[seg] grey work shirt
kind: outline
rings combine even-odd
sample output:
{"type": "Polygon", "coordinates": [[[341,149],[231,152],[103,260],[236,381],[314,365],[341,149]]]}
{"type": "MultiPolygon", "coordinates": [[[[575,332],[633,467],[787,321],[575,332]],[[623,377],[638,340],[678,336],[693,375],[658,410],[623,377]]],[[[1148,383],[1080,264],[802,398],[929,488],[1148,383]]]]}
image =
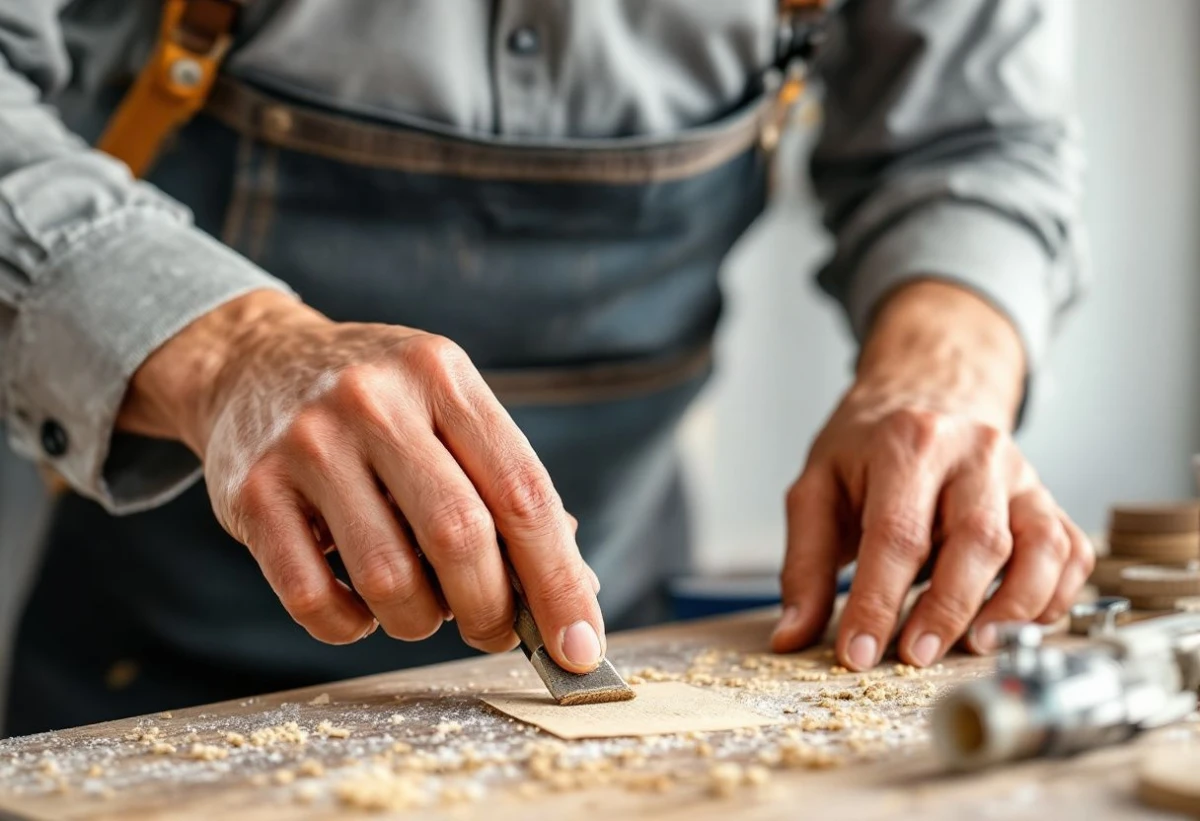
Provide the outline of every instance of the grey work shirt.
{"type": "MultiPolygon", "coordinates": [[[[120,513],[162,503],[197,477],[198,462],[179,445],[113,434],[114,421],[131,375],[152,351],[201,314],[251,289],[286,287],[261,269],[190,225],[187,208],[131,177],[123,165],[91,149],[48,106],[108,92],[130,77],[149,53],[160,3],[156,0],[0,0],[0,408],[13,448],[30,459],[47,461],[78,490],[120,513]]],[[[894,287],[915,277],[937,275],[972,287],[1006,312],[1021,333],[1032,367],[1040,360],[1057,316],[1081,290],[1076,203],[1079,164],[1065,99],[1067,60],[1046,22],[1051,0],[850,0],[839,10],[833,41],[818,68],[826,88],[824,127],[811,169],[838,247],[819,282],[844,304],[855,332],[863,334],[874,306],[894,287]]],[[[772,56],[776,0],[263,0],[251,4],[244,34],[227,63],[227,72],[263,87],[346,112],[510,141],[556,142],[663,136],[713,120],[734,105],[772,56]]],[[[75,127],[92,139],[101,124],[78,122],[75,127]]]]}

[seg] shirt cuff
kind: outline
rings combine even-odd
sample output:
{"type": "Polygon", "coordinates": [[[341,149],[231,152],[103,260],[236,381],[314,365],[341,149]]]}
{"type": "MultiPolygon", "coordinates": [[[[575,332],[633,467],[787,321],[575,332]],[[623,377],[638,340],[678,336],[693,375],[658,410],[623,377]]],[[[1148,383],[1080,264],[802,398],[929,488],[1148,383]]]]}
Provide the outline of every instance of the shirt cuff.
{"type": "Polygon", "coordinates": [[[898,287],[912,281],[933,278],[963,286],[989,302],[1012,322],[1024,346],[1028,373],[1033,374],[1047,351],[1055,319],[1050,288],[1053,260],[1038,236],[1019,222],[985,206],[969,203],[940,201],[915,210],[876,239],[864,253],[851,276],[844,301],[856,338],[864,340],[878,306],[898,287]]]}
{"type": "Polygon", "coordinates": [[[112,513],[129,513],[159,505],[181,492],[200,475],[200,461],[181,443],[113,432],[130,378],[150,354],[194,320],[226,302],[256,289],[288,291],[287,287],[239,255],[161,208],[132,208],[105,221],[44,262],[19,306],[11,331],[5,392],[9,438],[16,452],[49,465],[82,494],[100,502],[112,513]]]}

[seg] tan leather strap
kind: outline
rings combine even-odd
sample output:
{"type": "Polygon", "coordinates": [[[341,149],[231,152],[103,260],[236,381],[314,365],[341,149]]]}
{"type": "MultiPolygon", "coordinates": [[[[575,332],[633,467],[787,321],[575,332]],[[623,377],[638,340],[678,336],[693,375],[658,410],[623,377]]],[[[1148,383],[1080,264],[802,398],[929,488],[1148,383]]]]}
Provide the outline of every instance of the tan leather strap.
{"type": "MultiPolygon", "coordinates": [[[[125,162],[135,176],[142,177],[153,163],[165,141],[203,107],[231,41],[242,7],[248,0],[166,0],[158,37],[152,55],[113,115],[98,143],[99,149],[125,162]]],[[[68,484],[49,465],[41,465],[40,471],[50,494],[57,495],[69,490],[68,484]]]]}
{"type": "Polygon", "coordinates": [[[244,0],[166,0],[158,38],[153,53],[111,119],[98,144],[101,150],[125,162],[136,177],[141,177],[150,168],[168,137],[188,121],[203,107],[231,41],[244,0]]]}

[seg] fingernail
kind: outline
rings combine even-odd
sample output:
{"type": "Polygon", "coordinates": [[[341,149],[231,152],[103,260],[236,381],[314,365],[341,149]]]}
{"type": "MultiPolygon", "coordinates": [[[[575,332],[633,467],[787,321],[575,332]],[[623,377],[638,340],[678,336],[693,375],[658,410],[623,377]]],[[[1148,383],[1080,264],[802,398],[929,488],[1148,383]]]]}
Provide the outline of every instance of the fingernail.
{"type": "Polygon", "coordinates": [[[919,637],[913,645],[910,652],[913,660],[918,666],[924,667],[930,665],[936,658],[941,648],[941,639],[933,633],[925,633],[919,637]]]}
{"type": "Polygon", "coordinates": [[[997,633],[997,629],[994,624],[985,624],[974,627],[973,634],[973,642],[979,652],[990,652],[996,649],[998,642],[997,633]]]}
{"type": "Polygon", "coordinates": [[[799,628],[801,619],[799,610],[797,607],[789,605],[784,610],[773,632],[772,638],[781,636],[785,636],[799,628]]]}
{"type": "Polygon", "coordinates": [[[598,636],[594,628],[588,623],[584,621],[579,621],[567,628],[564,632],[561,645],[564,657],[571,663],[579,667],[594,668],[601,661],[601,648],[598,636]]]}
{"type": "Polygon", "coordinates": [[[848,659],[855,668],[860,671],[872,668],[878,663],[878,642],[874,637],[868,634],[859,634],[850,641],[847,651],[848,659]]]}

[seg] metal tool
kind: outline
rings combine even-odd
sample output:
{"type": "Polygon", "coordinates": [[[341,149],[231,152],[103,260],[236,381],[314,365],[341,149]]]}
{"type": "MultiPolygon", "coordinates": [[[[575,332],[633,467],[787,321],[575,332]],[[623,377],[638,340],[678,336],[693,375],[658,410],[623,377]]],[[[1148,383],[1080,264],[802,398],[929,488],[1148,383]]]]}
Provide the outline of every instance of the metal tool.
{"type": "Polygon", "coordinates": [[[572,673],[562,668],[550,657],[534,619],[522,597],[518,595],[516,599],[516,616],[515,630],[520,640],[522,650],[555,700],[561,705],[591,704],[630,700],[635,698],[635,693],[605,657],[594,671],[582,674],[572,673]]]}
{"type": "Polygon", "coordinates": [[[943,762],[953,769],[972,770],[1007,761],[1039,756],[1061,756],[1104,745],[1122,742],[1143,731],[1182,720],[1196,708],[1200,681],[1200,614],[1184,612],[1115,627],[1122,608],[1119,598],[1091,611],[1090,643],[1075,649],[1042,645],[1043,629],[1033,624],[1001,625],[1002,650],[995,675],[954,689],[936,707],[931,717],[933,740],[943,762]]]}
{"type": "Polygon", "coordinates": [[[1069,615],[1069,631],[1076,635],[1090,635],[1096,632],[1106,633],[1116,629],[1118,625],[1127,620],[1132,608],[1131,603],[1128,599],[1118,596],[1103,596],[1093,601],[1077,603],[1071,609],[1069,615]]]}
{"type": "Polygon", "coordinates": [[[520,647],[554,699],[561,705],[594,704],[630,700],[637,695],[606,658],[602,658],[598,667],[588,673],[578,674],[566,670],[557,664],[548,653],[539,629],[526,601],[523,587],[509,559],[504,539],[500,538],[499,542],[510,580],[514,589],[515,631],[520,641],[520,647]]]}

